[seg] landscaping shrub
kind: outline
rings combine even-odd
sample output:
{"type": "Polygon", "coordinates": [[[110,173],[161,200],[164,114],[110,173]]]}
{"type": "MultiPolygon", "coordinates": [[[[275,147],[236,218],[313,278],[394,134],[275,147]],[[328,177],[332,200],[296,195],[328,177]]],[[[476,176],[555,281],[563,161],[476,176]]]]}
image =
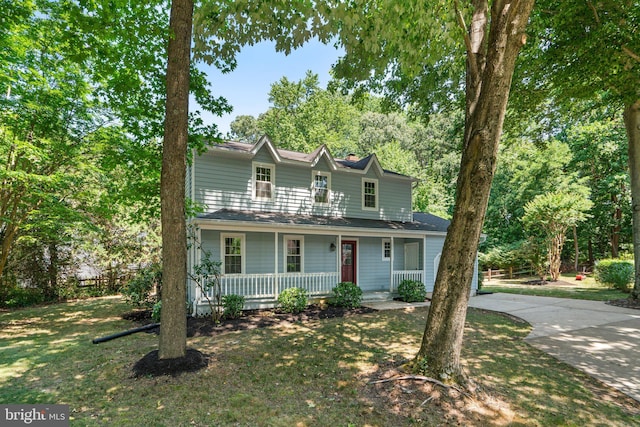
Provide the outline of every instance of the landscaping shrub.
{"type": "Polygon", "coordinates": [[[156,302],[153,306],[152,311],[152,320],[157,323],[160,322],[161,316],[162,301],[161,300],[156,302]]]}
{"type": "Polygon", "coordinates": [[[155,299],[151,294],[156,286],[160,289],[162,277],[162,271],[159,265],[155,264],[142,269],[122,288],[122,294],[126,301],[131,304],[137,306],[152,306],[159,297],[159,295],[155,299]]]}
{"type": "Polygon", "coordinates": [[[222,296],[222,300],[223,312],[224,317],[233,319],[239,317],[241,314],[244,306],[245,300],[244,296],[234,294],[222,296]]]}
{"type": "Polygon", "coordinates": [[[422,282],[411,280],[403,280],[398,287],[398,292],[401,299],[406,302],[420,302],[425,301],[426,297],[426,290],[424,285],[422,282]]]}
{"type": "Polygon", "coordinates": [[[294,287],[292,288],[288,288],[284,290],[279,294],[278,299],[279,306],[281,310],[287,313],[297,313],[301,312],[306,308],[308,299],[307,291],[303,289],[294,287]]]}
{"type": "Polygon", "coordinates": [[[604,259],[597,262],[594,269],[595,277],[598,282],[618,289],[627,292],[629,291],[629,285],[634,281],[634,265],[632,260],[608,259],[604,259]]]}
{"type": "Polygon", "coordinates": [[[5,292],[2,296],[2,300],[0,300],[0,306],[11,308],[25,307],[38,304],[45,302],[45,296],[41,290],[37,288],[32,288],[12,287],[5,292]]]}
{"type": "Polygon", "coordinates": [[[362,295],[362,289],[352,282],[342,282],[332,289],[332,293],[331,304],[341,307],[350,308],[355,308],[360,306],[362,295]]]}

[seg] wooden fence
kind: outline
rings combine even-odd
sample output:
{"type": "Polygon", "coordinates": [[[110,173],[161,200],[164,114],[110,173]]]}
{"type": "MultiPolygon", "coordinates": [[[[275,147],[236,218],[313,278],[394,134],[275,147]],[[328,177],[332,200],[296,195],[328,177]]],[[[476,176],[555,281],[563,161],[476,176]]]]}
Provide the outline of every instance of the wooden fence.
{"type": "Polygon", "coordinates": [[[496,270],[488,269],[487,271],[483,271],[483,278],[488,281],[499,278],[505,278],[512,279],[519,276],[524,276],[533,274],[535,272],[531,269],[521,268],[516,268],[510,267],[507,269],[502,269],[496,270]]]}

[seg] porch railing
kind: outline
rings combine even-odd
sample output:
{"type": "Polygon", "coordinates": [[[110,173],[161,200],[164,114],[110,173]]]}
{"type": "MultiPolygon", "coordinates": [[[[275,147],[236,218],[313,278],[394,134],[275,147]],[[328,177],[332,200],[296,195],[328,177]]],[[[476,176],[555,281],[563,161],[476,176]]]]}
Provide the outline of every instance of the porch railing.
{"type": "MultiPolygon", "coordinates": [[[[274,273],[254,274],[223,275],[220,279],[221,294],[226,295],[235,294],[244,296],[246,298],[276,298],[278,293],[287,288],[296,287],[306,289],[310,295],[320,295],[329,294],[333,288],[338,284],[338,272],[321,272],[319,273],[288,273],[275,275],[274,273]]],[[[214,289],[209,289],[208,293],[209,297],[213,297],[214,289]]]]}
{"type": "Polygon", "coordinates": [[[410,280],[422,282],[424,277],[423,270],[394,270],[392,276],[392,291],[396,291],[398,286],[402,281],[406,280],[410,280]]]}

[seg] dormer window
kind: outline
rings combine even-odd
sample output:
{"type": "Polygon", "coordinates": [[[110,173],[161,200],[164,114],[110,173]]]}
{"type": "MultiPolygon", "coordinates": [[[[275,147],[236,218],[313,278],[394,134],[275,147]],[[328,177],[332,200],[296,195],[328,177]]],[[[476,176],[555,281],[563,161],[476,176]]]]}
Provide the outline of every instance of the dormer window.
{"type": "Polygon", "coordinates": [[[363,178],[362,183],[362,210],[378,210],[378,180],[374,179],[369,179],[363,178]]]}
{"type": "Polygon", "coordinates": [[[312,195],[314,204],[323,205],[328,205],[330,202],[331,180],[331,174],[324,172],[314,171],[313,175],[312,190],[312,195]]]}
{"type": "Polygon", "coordinates": [[[253,192],[253,196],[254,200],[263,201],[272,201],[274,197],[275,170],[275,166],[271,164],[253,163],[253,181],[254,185],[253,192]]]}

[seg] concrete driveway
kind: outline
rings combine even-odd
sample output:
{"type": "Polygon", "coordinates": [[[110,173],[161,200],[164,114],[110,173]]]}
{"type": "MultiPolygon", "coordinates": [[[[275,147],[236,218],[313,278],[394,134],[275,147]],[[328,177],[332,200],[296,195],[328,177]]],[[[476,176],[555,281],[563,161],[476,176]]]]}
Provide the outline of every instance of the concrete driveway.
{"type": "Polygon", "coordinates": [[[640,401],[640,310],[628,309],[608,305],[603,302],[495,293],[495,294],[475,296],[470,298],[469,306],[489,310],[507,313],[527,321],[533,326],[531,333],[525,338],[531,345],[581,370],[628,395],[636,400],[640,401]]]}

